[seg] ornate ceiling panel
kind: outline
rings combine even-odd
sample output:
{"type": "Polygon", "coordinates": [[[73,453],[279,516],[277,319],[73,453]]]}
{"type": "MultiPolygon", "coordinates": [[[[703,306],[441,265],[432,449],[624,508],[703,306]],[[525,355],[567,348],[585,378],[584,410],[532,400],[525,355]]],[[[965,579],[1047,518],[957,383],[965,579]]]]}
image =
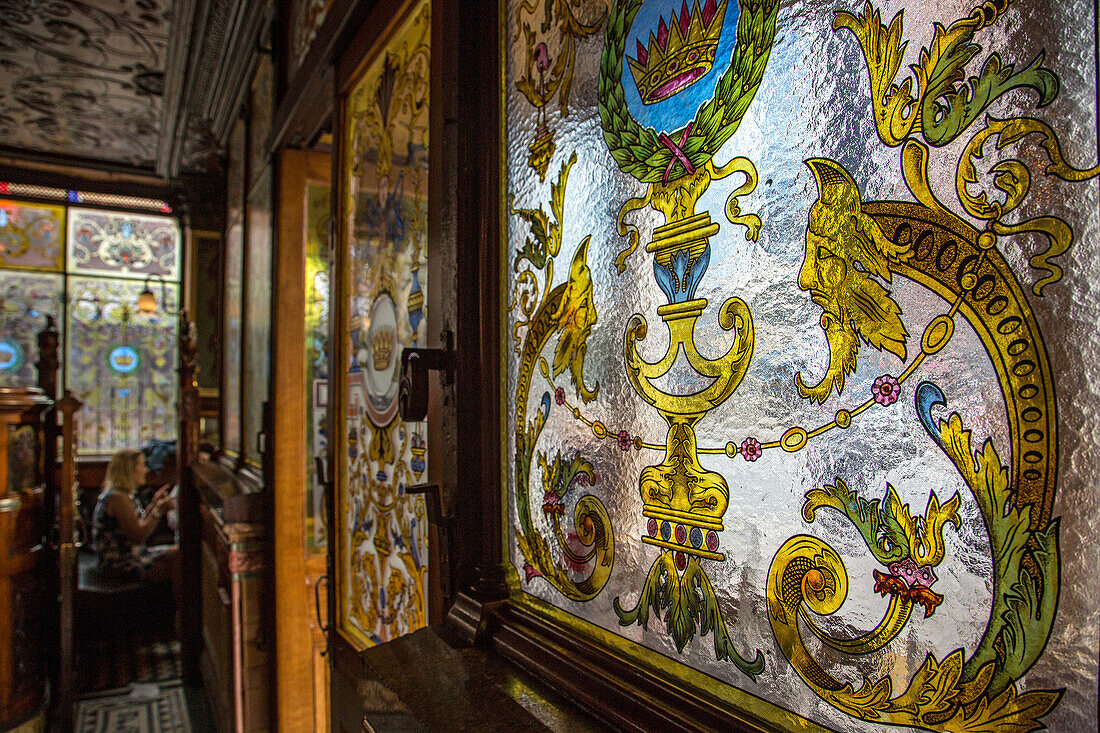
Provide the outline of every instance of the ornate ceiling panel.
{"type": "Polygon", "coordinates": [[[157,152],[166,59],[169,40],[170,0],[0,0],[0,16],[5,26],[0,34],[0,138],[5,146],[30,151],[153,168],[157,152]]]}

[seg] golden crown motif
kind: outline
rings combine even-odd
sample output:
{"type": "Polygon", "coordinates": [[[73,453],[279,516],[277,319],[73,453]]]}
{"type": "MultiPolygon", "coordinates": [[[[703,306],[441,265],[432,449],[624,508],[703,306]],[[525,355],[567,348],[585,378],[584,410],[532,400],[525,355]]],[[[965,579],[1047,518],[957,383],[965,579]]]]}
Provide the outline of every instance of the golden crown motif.
{"type": "Polygon", "coordinates": [[[379,326],[372,331],[369,338],[370,342],[372,362],[375,369],[379,371],[386,369],[389,365],[394,343],[394,328],[390,326],[379,326]]]}
{"type": "Polygon", "coordinates": [[[722,31],[728,0],[707,0],[701,11],[697,0],[689,14],[687,4],[684,0],[679,15],[674,10],[667,23],[661,16],[656,35],[650,31],[648,49],[643,47],[641,41],[637,41],[637,58],[626,57],[643,103],[647,105],[667,99],[688,87],[709,72],[714,63],[722,31]]]}

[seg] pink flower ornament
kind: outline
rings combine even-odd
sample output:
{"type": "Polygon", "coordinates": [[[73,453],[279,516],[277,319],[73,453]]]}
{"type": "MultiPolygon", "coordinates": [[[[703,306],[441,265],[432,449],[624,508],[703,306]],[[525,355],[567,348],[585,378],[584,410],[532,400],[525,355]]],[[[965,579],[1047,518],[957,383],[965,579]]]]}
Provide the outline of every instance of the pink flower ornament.
{"type": "Polygon", "coordinates": [[[900,395],[900,383],[896,377],[887,374],[879,377],[875,380],[872,386],[872,395],[875,401],[882,405],[887,406],[897,401],[900,395]]]}
{"type": "Polygon", "coordinates": [[[760,442],[755,438],[751,437],[747,437],[742,443],[740,447],[740,452],[744,459],[751,462],[755,461],[762,456],[762,447],[760,442]]]}

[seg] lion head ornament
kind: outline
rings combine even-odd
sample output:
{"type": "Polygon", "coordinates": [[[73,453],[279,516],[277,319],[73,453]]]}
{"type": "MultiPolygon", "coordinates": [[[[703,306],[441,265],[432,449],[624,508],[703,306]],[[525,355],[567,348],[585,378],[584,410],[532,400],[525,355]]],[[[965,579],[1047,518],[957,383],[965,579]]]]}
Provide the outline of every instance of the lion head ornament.
{"type": "Polygon", "coordinates": [[[879,280],[890,283],[892,279],[890,263],[908,260],[911,255],[910,246],[899,247],[887,239],[877,224],[863,211],[860,190],[851,175],[836,162],[826,159],[805,160],[816,178],[819,195],[810,212],[806,236],[805,253],[798,280],[800,289],[810,292],[813,300],[822,310],[820,321],[829,345],[830,357],[826,374],[816,385],[806,386],[800,372],[795,375],[796,384],[802,397],[818,403],[824,402],[835,388],[838,395],[842,393],[846,376],[856,369],[860,339],[879,350],[885,349],[905,361],[908,333],[900,317],[901,309],[879,280]]]}

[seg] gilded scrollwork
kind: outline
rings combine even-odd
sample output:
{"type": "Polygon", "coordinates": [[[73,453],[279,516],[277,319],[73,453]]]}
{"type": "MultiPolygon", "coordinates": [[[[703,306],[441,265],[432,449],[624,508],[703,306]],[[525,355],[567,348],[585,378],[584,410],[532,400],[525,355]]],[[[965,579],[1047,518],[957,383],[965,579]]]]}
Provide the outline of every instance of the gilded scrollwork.
{"type": "Polygon", "coordinates": [[[529,146],[528,164],[538,175],[540,181],[544,180],[551,159],[556,149],[555,132],[548,121],[547,108],[557,96],[560,118],[567,118],[574,74],[577,44],[599,32],[607,15],[607,10],[602,1],[583,3],[578,0],[548,0],[541,2],[524,0],[519,4],[516,14],[516,34],[513,41],[523,34],[526,61],[524,74],[514,82],[516,88],[537,111],[536,136],[529,146]],[[531,23],[541,15],[541,22],[534,29],[531,23]]]}
{"type": "MultiPolygon", "coordinates": [[[[745,115],[758,90],[775,105],[790,91],[767,93],[769,56],[817,11],[756,0],[669,3],[616,0],[609,9],[594,103],[607,149],[601,170],[577,151],[550,151],[561,172],[549,189],[550,209],[518,207],[529,179],[510,189],[510,324],[517,348],[514,388],[516,546],[525,564],[525,589],[547,600],[534,579],[541,575],[603,632],[618,622],[623,637],[736,689],[730,697],[754,714],[775,703],[777,725],[820,723],[842,731],[857,723],[973,733],[1028,732],[1081,713],[1057,708],[1067,691],[1042,654],[1054,636],[1064,571],[1055,509],[1060,455],[1056,376],[1043,331],[1055,316],[1032,307],[1064,276],[1076,226],[1052,193],[1100,176],[1059,140],[1054,123],[1017,111],[1049,108],[1063,87],[1043,49],[1029,51],[1026,65],[983,51],[981,33],[1014,21],[1012,0],[988,0],[931,26],[931,40],[908,57],[903,11],[884,24],[873,4],[821,21],[822,35],[849,48],[870,78],[869,116],[844,85],[830,85],[829,108],[781,118],[745,115]],[[553,283],[553,259],[582,215],[586,233],[565,283],[553,283]],[[794,257],[788,203],[806,191],[812,199],[794,257]],[[801,174],[773,166],[772,133],[800,155],[801,174]],[[857,139],[835,144],[819,125],[800,140],[798,125],[817,115],[857,139]],[[610,193],[569,198],[563,180],[595,177],[610,193]],[[531,519],[532,464],[542,471],[544,530],[531,519]],[[598,548],[613,541],[621,561],[595,584],[598,548]],[[591,360],[604,390],[585,390],[583,363],[590,341],[604,346],[591,360]],[[643,244],[654,278],[647,292],[629,265],[643,244]],[[611,522],[641,510],[640,532],[610,535],[611,522]],[[541,355],[565,322],[578,329],[550,358],[541,355]],[[721,22],[736,32],[725,53],[710,53],[721,22]],[[562,524],[577,487],[588,489],[573,505],[575,534],[562,524]],[[572,363],[575,398],[555,381],[572,363]],[[745,197],[767,199],[755,214],[741,211],[745,197]],[[698,96],[678,96],[705,77],[710,85],[698,96]],[[724,157],[751,139],[751,157],[724,157]],[[798,319],[786,311],[788,291],[798,298],[798,319]],[[1037,254],[1006,251],[1007,242],[1026,249],[1038,240],[1037,254]],[[787,189],[768,191],[784,175],[787,189]]],[[[803,90],[826,82],[794,67],[786,45],[780,85],[811,75],[803,90]]],[[[509,166],[522,167],[521,155],[510,148],[509,166]]]]}

